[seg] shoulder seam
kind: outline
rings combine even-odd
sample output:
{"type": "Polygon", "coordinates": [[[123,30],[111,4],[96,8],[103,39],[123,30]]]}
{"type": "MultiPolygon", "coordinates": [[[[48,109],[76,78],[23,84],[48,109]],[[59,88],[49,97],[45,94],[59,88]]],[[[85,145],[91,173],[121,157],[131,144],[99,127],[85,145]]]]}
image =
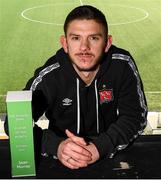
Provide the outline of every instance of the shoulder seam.
{"type": "Polygon", "coordinates": [[[115,59],[129,62],[130,58],[130,56],[128,55],[118,53],[114,53],[113,55],[112,53],[112,59],[115,59]]]}
{"type": "Polygon", "coordinates": [[[56,69],[60,67],[60,64],[57,62],[51,65],[46,67],[40,71],[38,76],[36,77],[32,83],[31,87],[30,88],[31,91],[35,91],[35,90],[37,86],[42,80],[45,75],[56,69]]]}

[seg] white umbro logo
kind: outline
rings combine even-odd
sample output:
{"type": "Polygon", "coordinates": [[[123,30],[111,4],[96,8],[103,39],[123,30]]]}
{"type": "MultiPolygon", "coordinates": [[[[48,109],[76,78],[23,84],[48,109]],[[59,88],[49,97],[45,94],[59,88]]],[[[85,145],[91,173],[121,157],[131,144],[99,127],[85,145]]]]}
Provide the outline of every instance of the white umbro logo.
{"type": "Polygon", "coordinates": [[[72,105],[72,100],[68,98],[64,98],[66,99],[62,100],[63,105],[66,106],[72,105]]]}

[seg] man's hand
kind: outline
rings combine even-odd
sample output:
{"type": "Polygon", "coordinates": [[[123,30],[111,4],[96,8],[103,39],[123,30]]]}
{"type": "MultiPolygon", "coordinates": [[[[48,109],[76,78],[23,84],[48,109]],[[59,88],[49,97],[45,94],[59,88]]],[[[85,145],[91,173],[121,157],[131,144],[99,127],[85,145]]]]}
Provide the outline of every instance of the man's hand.
{"type": "Polygon", "coordinates": [[[99,157],[99,153],[95,145],[92,143],[87,144],[84,140],[83,138],[75,136],[75,135],[68,130],[66,130],[66,133],[69,138],[74,142],[80,145],[83,145],[85,149],[89,151],[92,155],[92,157],[91,161],[88,162],[88,164],[91,164],[95,162],[99,159],[100,155],[99,157]]]}
{"type": "Polygon", "coordinates": [[[61,142],[58,148],[57,154],[58,158],[62,163],[63,164],[69,168],[73,169],[77,169],[81,167],[86,167],[88,164],[92,159],[92,154],[84,147],[86,147],[86,143],[83,138],[78,137],[74,135],[67,130],[66,129],[66,133],[68,137],[65,141],[61,142]]]}
{"type": "Polygon", "coordinates": [[[63,164],[69,168],[73,169],[77,169],[81,167],[85,167],[89,164],[93,163],[99,159],[99,154],[95,145],[91,143],[89,144],[87,144],[83,138],[76,136],[68,130],[66,130],[66,133],[68,137],[69,138],[62,142],[61,142],[58,148],[58,152],[57,155],[59,159],[63,164]]]}
{"type": "Polygon", "coordinates": [[[98,159],[99,161],[100,156],[98,151],[96,147],[93,143],[90,142],[89,145],[88,144],[85,148],[90,152],[91,152],[92,156],[92,160],[88,163],[91,164],[97,161],[98,159]]]}

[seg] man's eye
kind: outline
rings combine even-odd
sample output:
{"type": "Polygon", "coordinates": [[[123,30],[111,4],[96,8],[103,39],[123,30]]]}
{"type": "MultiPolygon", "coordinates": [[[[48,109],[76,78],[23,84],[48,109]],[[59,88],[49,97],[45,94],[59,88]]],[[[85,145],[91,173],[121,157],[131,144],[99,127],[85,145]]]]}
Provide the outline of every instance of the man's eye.
{"type": "Polygon", "coordinates": [[[79,37],[75,36],[70,39],[74,40],[79,40],[79,37]]]}
{"type": "Polygon", "coordinates": [[[99,40],[99,37],[95,36],[91,36],[90,39],[95,41],[99,40]]]}

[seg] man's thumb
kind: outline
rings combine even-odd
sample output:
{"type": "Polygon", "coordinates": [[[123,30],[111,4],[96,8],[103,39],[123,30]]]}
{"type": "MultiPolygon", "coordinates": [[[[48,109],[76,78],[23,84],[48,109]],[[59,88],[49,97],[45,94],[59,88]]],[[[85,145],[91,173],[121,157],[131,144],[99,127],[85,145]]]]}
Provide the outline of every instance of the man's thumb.
{"type": "Polygon", "coordinates": [[[83,138],[81,137],[79,137],[75,135],[67,129],[66,128],[65,132],[68,138],[69,138],[74,142],[80,145],[87,145],[87,144],[83,138]]]}

